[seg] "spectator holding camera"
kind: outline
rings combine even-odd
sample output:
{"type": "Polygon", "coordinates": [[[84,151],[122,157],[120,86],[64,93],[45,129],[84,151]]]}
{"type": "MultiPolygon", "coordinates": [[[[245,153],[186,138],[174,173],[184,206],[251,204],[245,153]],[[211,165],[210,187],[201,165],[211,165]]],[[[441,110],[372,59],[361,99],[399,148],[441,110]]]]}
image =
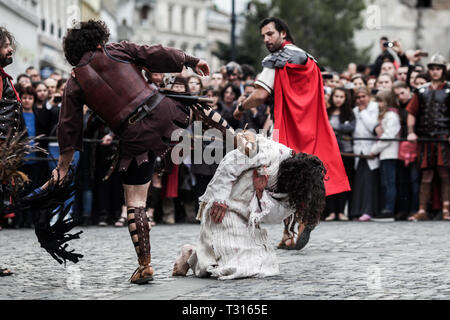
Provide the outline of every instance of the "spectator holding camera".
{"type": "Polygon", "coordinates": [[[377,77],[381,72],[381,68],[382,64],[386,61],[394,62],[394,56],[388,51],[389,41],[387,37],[383,36],[384,37],[381,37],[379,42],[381,51],[380,55],[377,57],[371,69],[370,75],[373,75],[377,77]]]}

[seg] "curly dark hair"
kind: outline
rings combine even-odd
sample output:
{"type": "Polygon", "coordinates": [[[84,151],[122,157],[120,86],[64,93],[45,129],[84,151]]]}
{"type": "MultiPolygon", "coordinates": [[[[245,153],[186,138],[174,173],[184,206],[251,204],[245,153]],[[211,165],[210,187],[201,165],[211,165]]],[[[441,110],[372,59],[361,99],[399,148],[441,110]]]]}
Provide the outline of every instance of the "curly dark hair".
{"type": "Polygon", "coordinates": [[[326,168],[320,159],[316,156],[300,152],[293,157],[286,159],[280,163],[279,169],[276,192],[287,193],[289,207],[295,210],[296,221],[310,227],[316,226],[320,222],[320,217],[325,207],[325,191],[324,178],[326,174],[326,168]]]}
{"type": "Polygon", "coordinates": [[[91,51],[95,51],[98,45],[105,45],[109,39],[110,33],[109,29],[104,21],[96,20],[90,20],[86,22],[81,22],[71,29],[68,29],[66,35],[63,40],[63,47],[65,56],[68,62],[73,66],[78,65],[84,53],[91,51]]]}
{"type": "Polygon", "coordinates": [[[15,38],[5,27],[0,27],[0,47],[3,47],[5,44],[7,39],[10,41],[11,45],[14,50],[16,49],[17,45],[15,38]]]}

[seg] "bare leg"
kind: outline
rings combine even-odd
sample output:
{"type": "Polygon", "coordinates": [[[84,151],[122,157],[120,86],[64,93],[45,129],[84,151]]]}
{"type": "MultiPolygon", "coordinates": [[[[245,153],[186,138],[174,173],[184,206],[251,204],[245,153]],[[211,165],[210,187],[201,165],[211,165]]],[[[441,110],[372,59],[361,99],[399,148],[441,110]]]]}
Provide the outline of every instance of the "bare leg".
{"type": "Polygon", "coordinates": [[[173,276],[186,276],[187,273],[190,267],[188,263],[188,260],[192,254],[194,248],[193,246],[188,244],[189,245],[184,245],[181,249],[180,255],[177,259],[174,265],[173,270],[173,276]]]}

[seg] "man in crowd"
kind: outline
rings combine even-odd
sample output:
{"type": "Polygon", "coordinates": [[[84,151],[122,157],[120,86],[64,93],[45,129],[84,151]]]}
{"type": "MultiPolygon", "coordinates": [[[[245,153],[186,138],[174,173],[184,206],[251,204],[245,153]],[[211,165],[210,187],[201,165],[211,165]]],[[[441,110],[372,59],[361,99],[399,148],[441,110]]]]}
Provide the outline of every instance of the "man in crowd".
{"type": "Polygon", "coordinates": [[[450,220],[449,205],[450,207],[450,178],[449,174],[450,152],[449,144],[450,128],[450,84],[445,80],[446,64],[444,57],[436,53],[430,60],[427,66],[431,81],[418,89],[409,103],[407,107],[408,114],[408,141],[415,141],[419,138],[445,140],[445,142],[420,142],[419,149],[418,163],[421,169],[422,176],[420,188],[419,211],[407,220],[414,221],[428,220],[427,211],[427,206],[432,194],[432,183],[435,170],[439,174],[440,181],[442,208],[442,214],[443,220],[450,220]]]}
{"type": "Polygon", "coordinates": [[[226,65],[227,79],[228,83],[230,83],[234,85],[240,89],[242,94],[243,92],[243,86],[241,83],[242,74],[242,70],[241,66],[237,63],[233,61],[231,61],[226,65]]]}
{"type": "MultiPolygon", "coordinates": [[[[0,148],[8,134],[17,135],[20,131],[24,129],[24,123],[23,118],[21,115],[22,109],[19,96],[12,83],[12,77],[5,72],[3,68],[13,63],[13,55],[16,45],[14,37],[7,29],[0,27],[0,77],[1,75],[0,89],[0,148]]],[[[14,178],[7,176],[2,176],[0,179],[0,219],[7,218],[4,208],[4,205],[9,203],[11,195],[7,191],[14,182],[11,180],[14,178]]],[[[8,268],[0,268],[0,276],[7,276],[13,274],[8,268]]],[[[5,165],[4,163],[0,163],[0,166],[5,165]]]]}
{"type": "Polygon", "coordinates": [[[406,82],[407,80],[408,70],[408,66],[402,66],[398,68],[396,74],[396,79],[400,81],[406,82]]]}
{"type": "Polygon", "coordinates": [[[211,78],[211,86],[212,86],[217,90],[221,90],[224,86],[224,79],[222,73],[219,71],[215,71],[217,72],[212,73],[211,78]]]}
{"type": "Polygon", "coordinates": [[[396,70],[395,66],[392,62],[388,61],[386,62],[384,62],[381,67],[381,72],[380,74],[386,73],[390,75],[391,77],[395,79],[396,75],[396,70]]]}
{"type": "Polygon", "coordinates": [[[377,57],[371,69],[370,75],[378,76],[380,73],[382,64],[387,61],[394,62],[394,58],[392,54],[388,51],[388,47],[389,41],[387,37],[384,36],[380,38],[380,43],[379,41],[381,51],[380,55],[377,57]]]}
{"type": "Polygon", "coordinates": [[[26,69],[26,73],[30,76],[32,82],[37,82],[41,81],[41,77],[38,71],[35,67],[31,66],[26,69]]]}
{"type": "MultiPolygon", "coordinates": [[[[239,104],[234,114],[235,118],[241,118],[245,110],[257,107],[273,96],[274,102],[272,109],[272,117],[274,121],[274,131],[279,133],[279,142],[298,152],[302,152],[316,155],[327,166],[328,174],[325,184],[327,195],[348,191],[350,188],[340,154],[335,135],[328,121],[324,96],[324,91],[321,72],[315,58],[293,44],[293,40],[287,25],[279,18],[272,17],[263,20],[260,24],[260,31],[267,49],[272,53],[262,61],[263,70],[256,82],[256,89],[246,100],[239,104]]],[[[309,239],[310,228],[305,228],[304,224],[299,225],[299,235],[295,244],[289,225],[289,219],[286,219],[282,240],[278,248],[290,249],[295,248],[299,250],[305,246],[309,239]]]]}

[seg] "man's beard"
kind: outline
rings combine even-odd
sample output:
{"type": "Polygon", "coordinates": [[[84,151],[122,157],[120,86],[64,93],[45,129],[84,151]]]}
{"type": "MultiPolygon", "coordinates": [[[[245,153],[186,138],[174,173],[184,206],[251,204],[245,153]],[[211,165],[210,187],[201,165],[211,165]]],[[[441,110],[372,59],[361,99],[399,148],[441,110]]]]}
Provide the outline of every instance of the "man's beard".
{"type": "Polygon", "coordinates": [[[281,43],[277,44],[279,43],[275,43],[271,46],[273,47],[270,47],[266,45],[266,47],[268,50],[268,51],[272,53],[277,51],[281,48],[282,42],[281,43]]]}
{"type": "Polygon", "coordinates": [[[13,60],[12,56],[10,57],[4,56],[0,56],[0,65],[2,68],[5,67],[13,62],[13,60]]]}

